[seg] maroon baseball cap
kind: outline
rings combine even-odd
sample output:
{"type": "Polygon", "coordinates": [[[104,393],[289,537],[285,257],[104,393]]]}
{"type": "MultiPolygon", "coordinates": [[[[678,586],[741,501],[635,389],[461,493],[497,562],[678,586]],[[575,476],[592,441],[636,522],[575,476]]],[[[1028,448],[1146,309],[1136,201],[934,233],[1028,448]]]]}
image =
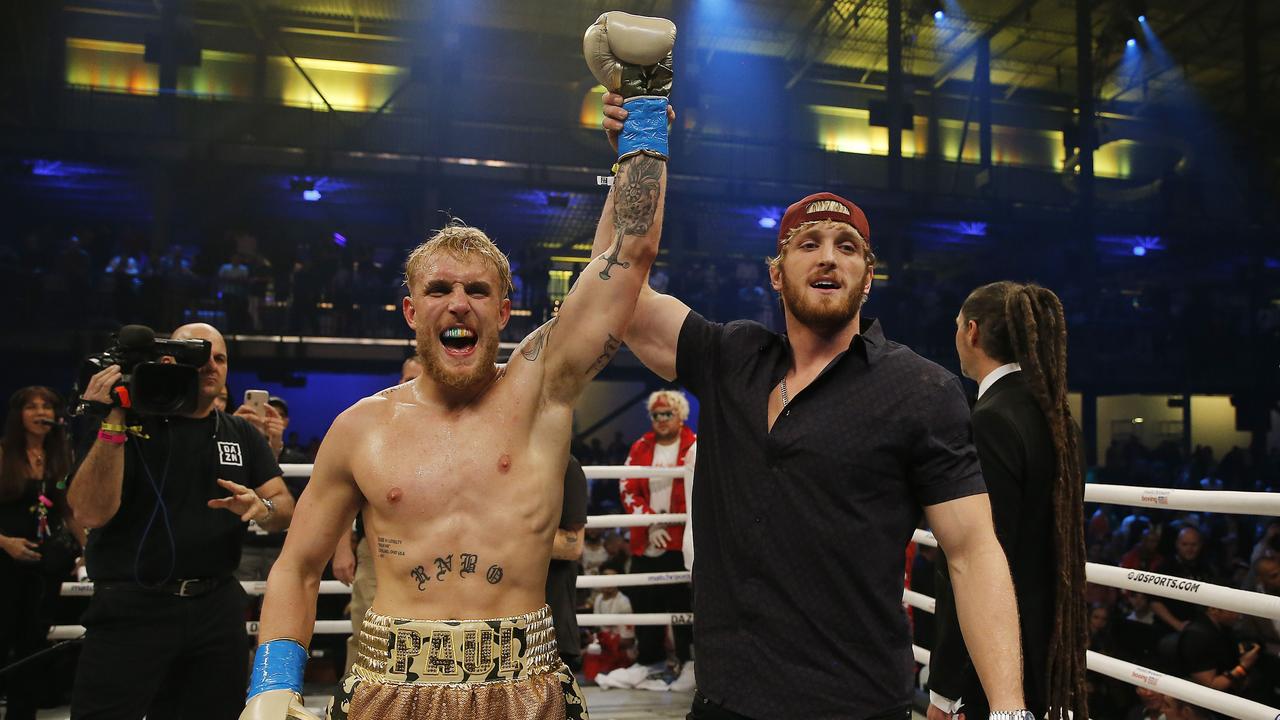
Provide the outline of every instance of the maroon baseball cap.
{"type": "Polygon", "coordinates": [[[868,222],[864,213],[858,206],[844,198],[828,192],[821,192],[806,197],[791,205],[786,211],[779,226],[778,241],[778,250],[781,251],[782,243],[795,228],[804,223],[827,220],[849,224],[869,243],[870,239],[870,231],[868,222]]]}

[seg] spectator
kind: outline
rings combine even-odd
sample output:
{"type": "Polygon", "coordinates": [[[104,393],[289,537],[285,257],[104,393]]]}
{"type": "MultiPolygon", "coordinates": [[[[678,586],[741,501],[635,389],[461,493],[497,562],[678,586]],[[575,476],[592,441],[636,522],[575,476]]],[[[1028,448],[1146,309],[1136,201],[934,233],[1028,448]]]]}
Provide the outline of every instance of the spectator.
{"type": "MultiPolygon", "coordinates": [[[[1174,556],[1160,565],[1156,572],[1182,578],[1217,584],[1219,575],[1203,558],[1203,535],[1200,530],[1191,525],[1186,525],[1178,532],[1174,556]]],[[[1202,614],[1202,606],[1178,600],[1160,598],[1152,600],[1152,610],[1159,619],[1174,630],[1182,630],[1190,620],[1202,614]]]]}
{"type": "MultiPolygon", "coordinates": [[[[0,642],[0,667],[23,659],[44,648],[63,580],[67,579],[81,548],[76,539],[84,534],[76,530],[68,510],[63,489],[71,461],[65,427],[58,422],[57,412],[62,402],[50,388],[36,386],[19,389],[11,396],[0,444],[0,642]]],[[[10,720],[35,720],[39,691],[47,681],[45,662],[33,661],[2,678],[8,690],[6,718],[10,720]]]]}
{"type": "MultiPolygon", "coordinates": [[[[596,674],[593,679],[603,688],[616,687],[633,687],[636,683],[612,682],[608,674],[621,669],[624,674],[627,667],[631,665],[635,657],[635,627],[630,625],[601,626],[596,633],[596,642],[600,645],[601,652],[596,674]]],[[[633,610],[632,603],[626,594],[621,593],[617,587],[601,587],[593,602],[593,614],[631,614],[633,610]]],[[[621,574],[623,568],[617,563],[610,562],[601,568],[601,575],[614,575],[621,574]]]]}
{"type": "Polygon", "coordinates": [[[1158,643],[1165,630],[1163,623],[1158,623],[1152,610],[1150,597],[1143,593],[1125,591],[1124,597],[1128,604],[1129,611],[1120,622],[1116,624],[1115,631],[1117,654],[1121,658],[1146,667],[1152,667],[1153,657],[1158,643]]]}
{"type": "Polygon", "coordinates": [[[1237,644],[1231,628],[1241,617],[1238,612],[1217,608],[1207,608],[1203,614],[1185,623],[1178,637],[1177,650],[1180,668],[1192,681],[1217,690],[1242,695],[1248,683],[1250,671],[1258,661],[1261,648],[1256,644],[1237,644]]]}
{"type": "Polygon", "coordinates": [[[601,567],[609,558],[608,553],[605,549],[603,540],[604,532],[598,529],[586,529],[584,533],[584,546],[581,561],[584,575],[600,575],[601,567]]]}
{"type": "MultiPolygon", "coordinates": [[[[296,433],[292,434],[295,443],[284,443],[280,451],[278,461],[283,464],[308,463],[308,459],[296,443],[296,433]]],[[[278,396],[270,396],[268,403],[276,412],[282,426],[281,431],[282,436],[288,429],[290,422],[289,407],[287,401],[278,396]]],[[[301,489],[305,487],[305,478],[303,477],[294,498],[300,497],[301,489]]],[[[291,479],[286,477],[286,484],[290,484],[291,479]]]]}
{"type": "MultiPolygon", "coordinates": [[[[683,465],[687,453],[696,440],[696,434],[685,424],[689,411],[688,401],[680,391],[663,390],[650,394],[646,405],[653,428],[633,444],[626,464],[632,466],[674,467],[683,465]]],[[[683,523],[631,528],[631,573],[680,571],[684,569],[683,544],[684,527],[683,523]]],[[[622,499],[625,510],[631,514],[685,513],[686,509],[683,477],[670,478],[628,478],[622,482],[622,499]]],[[[638,586],[632,591],[631,600],[637,612],[688,612],[692,603],[688,584],[670,585],[638,586]]],[[[642,626],[637,629],[638,663],[648,667],[668,660],[665,646],[666,626],[642,626]]],[[[690,661],[691,627],[683,625],[673,627],[676,661],[682,665],[690,661]]]]}
{"type": "Polygon", "coordinates": [[[1149,528],[1142,534],[1140,542],[1122,556],[1119,563],[1119,567],[1154,572],[1164,564],[1164,558],[1158,551],[1161,535],[1159,528],[1149,528]]]}
{"type": "MultiPolygon", "coordinates": [[[[267,580],[271,569],[281,552],[284,542],[284,533],[270,533],[255,522],[251,522],[247,528],[244,542],[241,549],[241,558],[235,577],[240,581],[262,582],[267,580]]],[[[269,398],[262,415],[247,405],[242,404],[233,415],[247,421],[266,439],[271,452],[278,456],[283,448],[283,432],[288,423],[269,398]]],[[[284,482],[294,503],[299,499],[307,478],[297,477],[285,477],[284,482]]],[[[274,399],[283,403],[278,397],[274,399]]]]}

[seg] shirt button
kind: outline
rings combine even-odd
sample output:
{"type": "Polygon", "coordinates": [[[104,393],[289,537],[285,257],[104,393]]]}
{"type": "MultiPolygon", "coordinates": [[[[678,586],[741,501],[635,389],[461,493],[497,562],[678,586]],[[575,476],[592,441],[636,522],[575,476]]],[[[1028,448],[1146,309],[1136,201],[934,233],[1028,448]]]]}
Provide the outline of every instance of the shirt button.
{"type": "Polygon", "coordinates": [[[754,522],[759,525],[762,521],[762,517],[760,516],[754,516],[754,522]]]}

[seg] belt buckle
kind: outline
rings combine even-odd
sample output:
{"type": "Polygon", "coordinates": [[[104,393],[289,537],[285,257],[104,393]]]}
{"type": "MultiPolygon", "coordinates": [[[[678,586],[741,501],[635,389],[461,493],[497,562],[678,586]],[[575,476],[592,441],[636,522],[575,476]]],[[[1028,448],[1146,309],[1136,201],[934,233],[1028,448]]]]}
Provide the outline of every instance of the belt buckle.
{"type": "Polygon", "coordinates": [[[189,592],[188,590],[189,586],[199,583],[200,579],[188,579],[180,580],[178,590],[175,594],[180,597],[186,597],[194,595],[194,592],[189,592]]]}

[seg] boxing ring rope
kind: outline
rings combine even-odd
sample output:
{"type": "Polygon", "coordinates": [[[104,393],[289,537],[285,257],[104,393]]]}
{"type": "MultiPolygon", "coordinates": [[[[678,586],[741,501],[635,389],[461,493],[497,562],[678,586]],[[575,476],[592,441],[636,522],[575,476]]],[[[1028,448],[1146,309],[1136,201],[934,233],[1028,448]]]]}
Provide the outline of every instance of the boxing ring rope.
{"type": "MultiPolygon", "coordinates": [[[[1274,620],[1280,619],[1280,597],[1159,574],[1086,562],[1086,579],[1096,584],[1226,609],[1274,620]]],[[[1222,491],[1180,490],[1131,486],[1088,484],[1085,489],[1085,502],[1176,510],[1280,516],[1280,494],[1222,491]]],[[[1280,710],[1093,651],[1087,651],[1088,670],[1242,720],[1279,720],[1280,710]]],[[[693,613],[585,614],[576,615],[579,625],[589,627],[621,625],[692,625],[693,613]]],[[[579,575],[578,588],[623,587],[686,583],[692,578],[688,571],[599,576],[579,575]]],[[[687,522],[687,513],[593,515],[587,518],[587,528],[634,527],[687,522]]],[[[583,466],[588,479],[620,479],[634,477],[683,477],[691,469],[682,467],[583,466]]],[[[903,604],[934,614],[936,599],[908,589],[903,592],[903,604]]],[[[315,634],[351,634],[350,620],[316,620],[315,634]]],[[[72,639],[84,635],[83,625],[54,626],[48,638],[52,640],[72,639]]],[[[63,596],[89,596],[94,591],[92,582],[65,583],[61,586],[63,596]]],[[[336,580],[320,582],[320,594],[350,594],[350,587],[336,580]]],[[[281,469],[287,477],[305,477],[311,474],[311,464],[283,464],[281,469]]],[[[937,548],[938,542],[931,532],[916,529],[911,542],[937,548]]],[[[927,666],[931,656],[930,650],[912,645],[914,661],[927,666]]],[[[241,582],[248,595],[264,595],[266,582],[241,582]]],[[[246,632],[257,635],[258,622],[247,622],[246,632]]]]}
{"type": "MultiPolygon", "coordinates": [[[[1099,585],[1190,602],[1198,605],[1236,611],[1244,614],[1276,620],[1280,618],[1280,597],[1151,572],[1136,570],[1089,562],[1086,566],[1086,581],[1099,585]]],[[[913,539],[917,544],[937,547],[937,541],[929,531],[916,530],[913,539]]]]}

